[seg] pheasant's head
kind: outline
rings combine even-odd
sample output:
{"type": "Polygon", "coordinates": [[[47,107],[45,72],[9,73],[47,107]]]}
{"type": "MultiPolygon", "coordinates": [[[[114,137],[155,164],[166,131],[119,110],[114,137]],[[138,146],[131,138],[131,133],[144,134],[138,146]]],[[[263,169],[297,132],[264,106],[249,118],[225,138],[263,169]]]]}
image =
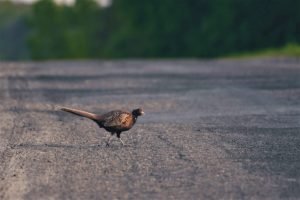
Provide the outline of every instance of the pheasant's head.
{"type": "Polygon", "coordinates": [[[140,116],[145,114],[142,108],[137,108],[139,109],[134,109],[132,112],[132,114],[136,117],[140,116]]]}

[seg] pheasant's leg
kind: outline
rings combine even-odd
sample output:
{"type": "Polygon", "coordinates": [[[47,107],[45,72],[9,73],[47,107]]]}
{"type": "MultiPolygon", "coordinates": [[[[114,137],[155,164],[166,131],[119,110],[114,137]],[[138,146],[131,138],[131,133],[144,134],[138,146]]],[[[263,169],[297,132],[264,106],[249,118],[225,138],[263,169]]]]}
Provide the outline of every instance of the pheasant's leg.
{"type": "Polygon", "coordinates": [[[109,137],[107,141],[106,142],[106,146],[109,146],[110,144],[111,138],[112,140],[113,132],[109,137]]]}
{"type": "Polygon", "coordinates": [[[125,144],[121,139],[120,137],[121,133],[122,132],[118,132],[117,135],[117,139],[118,137],[123,146],[125,146],[125,144]]]}
{"type": "Polygon", "coordinates": [[[123,146],[125,146],[125,144],[121,139],[120,137],[119,139],[123,146]]]}

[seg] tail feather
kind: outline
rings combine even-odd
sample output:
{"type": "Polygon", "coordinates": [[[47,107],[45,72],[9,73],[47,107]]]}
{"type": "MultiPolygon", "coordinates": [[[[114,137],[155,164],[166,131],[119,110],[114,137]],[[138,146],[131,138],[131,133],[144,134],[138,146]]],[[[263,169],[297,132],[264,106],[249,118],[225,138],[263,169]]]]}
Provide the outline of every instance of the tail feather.
{"type": "Polygon", "coordinates": [[[80,116],[88,118],[92,120],[97,120],[101,117],[100,116],[93,113],[88,112],[86,111],[75,109],[73,109],[64,107],[62,108],[61,109],[61,110],[67,112],[80,116]]]}

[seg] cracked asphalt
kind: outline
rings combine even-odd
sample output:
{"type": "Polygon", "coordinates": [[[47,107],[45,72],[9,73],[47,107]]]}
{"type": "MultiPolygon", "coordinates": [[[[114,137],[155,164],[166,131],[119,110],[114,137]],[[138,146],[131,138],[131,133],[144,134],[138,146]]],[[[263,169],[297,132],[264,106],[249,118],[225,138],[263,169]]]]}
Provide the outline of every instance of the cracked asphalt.
{"type": "Polygon", "coordinates": [[[36,62],[0,62],[0,68],[0,160],[0,199],[173,199],[300,199],[300,60],[296,58],[270,58],[266,59],[236,60],[132,60],[106,61],[58,61],[36,62]],[[128,145],[124,146],[114,139],[110,147],[106,147],[104,140],[108,134],[91,121],[59,111],[59,106],[67,106],[102,113],[115,109],[131,110],[138,107],[144,108],[146,115],[139,118],[135,126],[129,131],[122,134],[122,140],[128,145]]]}

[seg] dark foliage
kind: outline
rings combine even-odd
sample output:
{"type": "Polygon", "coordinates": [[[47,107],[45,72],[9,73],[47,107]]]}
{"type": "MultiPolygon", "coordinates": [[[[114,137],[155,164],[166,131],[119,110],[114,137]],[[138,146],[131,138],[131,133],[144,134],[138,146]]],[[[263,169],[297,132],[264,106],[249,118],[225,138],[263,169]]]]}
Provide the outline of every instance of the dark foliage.
{"type": "Polygon", "coordinates": [[[214,57],[236,52],[256,50],[262,48],[283,46],[288,43],[300,43],[300,1],[296,0],[187,0],[126,0],[114,0],[111,6],[107,8],[101,8],[92,0],[77,0],[73,7],[55,5],[51,0],[41,0],[34,5],[30,23],[32,33],[29,42],[33,59],[64,58],[113,58],[136,57],[214,57]]]}

